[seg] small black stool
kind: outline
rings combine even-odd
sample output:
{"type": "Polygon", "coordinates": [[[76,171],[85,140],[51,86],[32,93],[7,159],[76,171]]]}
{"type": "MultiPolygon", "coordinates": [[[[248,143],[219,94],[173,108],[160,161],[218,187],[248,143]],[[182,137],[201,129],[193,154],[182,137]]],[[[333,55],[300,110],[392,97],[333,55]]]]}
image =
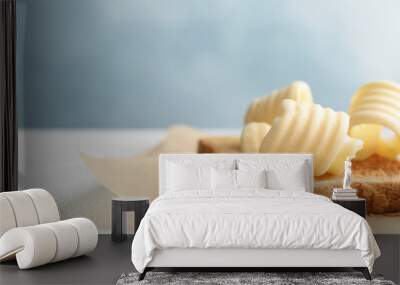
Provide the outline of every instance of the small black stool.
{"type": "Polygon", "coordinates": [[[123,234],[122,230],[123,228],[122,221],[123,223],[123,212],[130,211],[135,211],[135,234],[137,229],[149,206],[149,198],[143,197],[117,197],[112,199],[112,241],[122,241],[126,239],[126,234],[123,234]]]}

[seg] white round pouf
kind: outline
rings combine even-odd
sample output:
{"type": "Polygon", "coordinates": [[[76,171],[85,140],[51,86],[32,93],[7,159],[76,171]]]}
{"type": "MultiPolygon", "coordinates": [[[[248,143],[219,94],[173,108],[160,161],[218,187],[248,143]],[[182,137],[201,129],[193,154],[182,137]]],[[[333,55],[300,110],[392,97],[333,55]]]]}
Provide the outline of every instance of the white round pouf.
{"type": "Polygon", "coordinates": [[[0,262],[8,260],[16,259],[20,269],[27,269],[45,264],[83,255],[95,249],[98,239],[98,234],[97,229],[94,223],[88,219],[84,218],[75,218],[63,221],[59,221],[60,218],[57,205],[54,199],[50,193],[43,189],[28,189],[30,190],[6,192],[0,193],[0,262]]]}
{"type": "Polygon", "coordinates": [[[51,262],[55,262],[73,257],[77,251],[79,239],[78,234],[72,225],[69,224],[62,221],[59,222],[49,223],[42,226],[47,227],[52,231],[56,238],[57,242],[57,249],[55,255],[51,261],[51,262]]]}
{"type": "Polygon", "coordinates": [[[79,242],[77,250],[74,257],[82,255],[87,253],[95,249],[98,241],[98,233],[97,229],[95,225],[91,220],[84,218],[75,218],[71,219],[65,220],[63,222],[67,223],[74,226],[78,234],[79,242]]]}
{"type": "Polygon", "coordinates": [[[0,237],[6,232],[11,229],[17,227],[16,222],[12,207],[8,199],[3,196],[0,195],[0,215],[1,219],[0,226],[0,237]]]}
{"type": "Polygon", "coordinates": [[[34,204],[37,215],[39,220],[39,224],[49,223],[59,221],[60,219],[58,208],[56,203],[54,199],[51,194],[47,191],[43,189],[30,189],[22,191],[22,192],[28,195],[32,200],[34,204]]]}
{"type": "Polygon", "coordinates": [[[18,265],[20,269],[26,269],[42,265],[51,262],[57,249],[57,241],[52,231],[48,228],[41,225],[27,227],[15,228],[8,231],[0,238],[0,257],[7,259],[15,255],[18,265]]]}
{"type": "Polygon", "coordinates": [[[0,239],[0,259],[6,260],[15,255],[18,265],[20,269],[26,269],[39,266],[45,264],[83,255],[95,249],[98,239],[98,234],[97,229],[93,222],[85,218],[76,218],[52,223],[24,227],[14,228],[6,232],[0,239]]]}

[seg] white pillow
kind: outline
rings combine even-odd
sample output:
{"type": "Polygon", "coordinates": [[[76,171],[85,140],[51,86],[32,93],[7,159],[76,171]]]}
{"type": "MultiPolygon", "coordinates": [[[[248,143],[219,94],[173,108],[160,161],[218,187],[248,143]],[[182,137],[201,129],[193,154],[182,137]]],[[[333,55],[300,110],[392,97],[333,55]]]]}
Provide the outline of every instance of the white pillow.
{"type": "Polygon", "coordinates": [[[238,166],[239,170],[245,170],[252,171],[265,169],[267,172],[266,177],[267,175],[268,189],[280,190],[303,191],[307,191],[311,182],[310,179],[309,170],[308,166],[304,160],[286,159],[263,159],[260,158],[256,159],[238,159],[238,166]]]}
{"type": "Polygon", "coordinates": [[[275,169],[267,170],[266,172],[268,184],[268,189],[277,190],[301,191],[306,192],[307,179],[306,178],[306,171],[305,164],[301,164],[289,169],[279,170],[275,169]]]}
{"type": "Polygon", "coordinates": [[[251,171],[241,170],[235,170],[236,174],[237,188],[267,188],[267,180],[266,171],[264,170],[255,170],[251,171]]]}
{"type": "Polygon", "coordinates": [[[212,184],[212,189],[216,190],[221,189],[225,189],[236,190],[242,188],[267,188],[267,179],[265,170],[255,170],[251,171],[237,170],[221,170],[212,168],[212,174],[211,178],[212,184]]]}
{"type": "Polygon", "coordinates": [[[236,170],[232,170],[226,169],[227,170],[221,169],[217,169],[213,168],[211,173],[212,173],[211,177],[212,185],[212,189],[216,190],[217,189],[228,189],[233,190],[237,188],[236,185],[237,185],[236,180],[236,170]]]}
{"type": "Polygon", "coordinates": [[[204,166],[200,166],[182,165],[173,163],[169,163],[168,167],[167,178],[167,187],[168,191],[180,191],[198,189],[211,189],[211,167],[204,166]]]}

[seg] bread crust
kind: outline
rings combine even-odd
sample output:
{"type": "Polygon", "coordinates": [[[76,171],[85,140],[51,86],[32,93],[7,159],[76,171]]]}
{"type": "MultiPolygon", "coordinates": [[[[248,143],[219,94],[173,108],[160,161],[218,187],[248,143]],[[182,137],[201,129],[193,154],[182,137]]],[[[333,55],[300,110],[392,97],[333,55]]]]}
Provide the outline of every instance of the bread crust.
{"type": "Polygon", "coordinates": [[[238,136],[208,136],[210,137],[205,137],[200,139],[198,143],[198,153],[239,153],[240,151],[240,137],[238,136]]]}

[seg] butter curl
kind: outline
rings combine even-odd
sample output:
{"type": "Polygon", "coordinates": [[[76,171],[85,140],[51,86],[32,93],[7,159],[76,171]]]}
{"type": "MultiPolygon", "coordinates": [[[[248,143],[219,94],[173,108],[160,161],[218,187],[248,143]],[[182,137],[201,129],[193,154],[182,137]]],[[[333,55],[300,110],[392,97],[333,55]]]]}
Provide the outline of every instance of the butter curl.
{"type": "Polygon", "coordinates": [[[309,86],[306,82],[300,81],[295,81],[287,87],[277,90],[273,91],[272,94],[257,98],[250,105],[245,116],[245,123],[256,122],[263,122],[271,124],[276,115],[280,105],[283,100],[287,99],[291,99],[298,102],[305,102],[312,103],[313,101],[311,90],[309,86]]]}
{"type": "Polygon", "coordinates": [[[391,159],[394,159],[399,156],[400,152],[400,86],[393,82],[385,81],[367,83],[359,88],[352,98],[349,110],[350,120],[350,134],[352,137],[364,140],[364,148],[357,154],[356,159],[363,160],[376,153],[391,159]],[[381,135],[383,128],[390,129],[396,136],[392,138],[383,138],[381,135]]]}
{"type": "Polygon", "coordinates": [[[335,175],[340,175],[343,171],[343,161],[348,157],[354,157],[358,150],[362,148],[363,144],[362,140],[352,138],[348,135],[349,125],[349,116],[343,112],[336,112],[329,108],[324,108],[317,104],[301,103],[286,98],[282,103],[268,133],[263,140],[260,147],[260,152],[269,153],[312,153],[314,156],[314,175],[319,176],[328,172],[335,175]]]}
{"type": "Polygon", "coordinates": [[[271,127],[269,124],[265,123],[252,122],[247,124],[246,125],[243,129],[241,136],[241,142],[240,140],[241,147],[241,151],[245,153],[258,153],[262,141],[267,134],[271,127]]]}

